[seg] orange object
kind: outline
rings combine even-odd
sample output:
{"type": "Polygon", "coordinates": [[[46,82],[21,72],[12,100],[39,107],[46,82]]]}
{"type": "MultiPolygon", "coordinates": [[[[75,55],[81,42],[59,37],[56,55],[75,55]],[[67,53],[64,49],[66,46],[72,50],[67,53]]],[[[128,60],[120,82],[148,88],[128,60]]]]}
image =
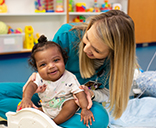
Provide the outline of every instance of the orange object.
{"type": "Polygon", "coordinates": [[[56,0],[56,8],[55,12],[64,12],[63,0],[56,0]]]}

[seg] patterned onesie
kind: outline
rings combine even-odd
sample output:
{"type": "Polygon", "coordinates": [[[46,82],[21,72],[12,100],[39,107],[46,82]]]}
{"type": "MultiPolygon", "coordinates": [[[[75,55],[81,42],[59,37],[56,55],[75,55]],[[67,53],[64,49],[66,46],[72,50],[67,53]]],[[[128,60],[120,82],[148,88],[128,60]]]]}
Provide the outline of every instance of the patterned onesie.
{"type": "Polygon", "coordinates": [[[40,98],[42,101],[42,108],[43,110],[49,117],[54,118],[58,115],[62,108],[63,103],[68,100],[73,99],[73,94],[80,93],[78,92],[84,91],[78,87],[80,86],[80,85],[76,77],[70,72],[66,70],[62,76],[59,80],[55,81],[55,82],[44,80],[40,77],[39,73],[37,73],[36,78],[37,79],[33,82],[37,84],[37,86],[47,85],[47,87],[45,91],[41,93],[39,92],[38,94],[40,98]]]}

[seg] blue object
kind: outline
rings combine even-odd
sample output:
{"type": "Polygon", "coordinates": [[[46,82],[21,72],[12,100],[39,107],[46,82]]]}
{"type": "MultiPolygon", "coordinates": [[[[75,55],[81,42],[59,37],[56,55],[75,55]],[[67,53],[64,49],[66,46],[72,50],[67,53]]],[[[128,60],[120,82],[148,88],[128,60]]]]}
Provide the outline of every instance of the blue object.
{"type": "Polygon", "coordinates": [[[143,72],[142,74],[140,74],[136,80],[136,82],[138,86],[142,91],[143,93],[144,91],[143,96],[147,96],[154,97],[156,98],[156,71],[147,71],[143,72]]]}
{"type": "Polygon", "coordinates": [[[156,108],[155,110],[156,104],[156,98],[148,97],[143,97],[145,98],[137,99],[138,98],[129,100],[128,104],[126,109],[120,118],[116,120],[110,116],[110,122],[109,127],[112,128],[122,128],[129,127],[133,128],[131,127],[144,128],[155,128],[156,124],[156,108]]]}

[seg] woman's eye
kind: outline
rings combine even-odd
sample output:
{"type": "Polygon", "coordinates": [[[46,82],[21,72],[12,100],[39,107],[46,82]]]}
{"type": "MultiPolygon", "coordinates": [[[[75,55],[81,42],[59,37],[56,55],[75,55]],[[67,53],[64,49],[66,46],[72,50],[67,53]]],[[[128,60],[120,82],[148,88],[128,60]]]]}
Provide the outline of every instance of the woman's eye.
{"type": "Polygon", "coordinates": [[[99,51],[95,49],[95,52],[99,53],[99,51]]]}

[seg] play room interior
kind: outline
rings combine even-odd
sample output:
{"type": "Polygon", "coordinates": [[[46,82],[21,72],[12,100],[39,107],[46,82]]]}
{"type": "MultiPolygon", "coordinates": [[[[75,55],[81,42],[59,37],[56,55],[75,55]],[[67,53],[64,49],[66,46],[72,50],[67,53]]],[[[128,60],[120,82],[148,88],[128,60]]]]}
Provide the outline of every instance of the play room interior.
{"type": "MultiPolygon", "coordinates": [[[[66,23],[77,22],[84,22],[89,16],[96,15],[106,12],[113,9],[118,9],[123,11],[129,15],[134,21],[135,25],[136,51],[137,59],[140,66],[140,72],[152,71],[156,71],[156,7],[155,9],[156,1],[154,0],[149,1],[145,0],[84,0],[25,0],[0,0],[0,83],[25,83],[33,72],[32,68],[28,64],[28,59],[30,56],[32,48],[41,34],[45,34],[49,40],[52,40],[55,33],[59,28],[62,24],[66,23]]],[[[20,113],[8,113],[9,123],[9,128],[15,128],[17,127],[14,120],[18,120],[24,116],[31,115],[32,117],[35,116],[38,120],[38,124],[36,127],[44,128],[45,124],[48,124],[47,128],[60,128],[55,123],[50,120],[47,116],[40,112],[36,111],[32,111],[28,109],[20,113]],[[17,116],[13,114],[17,114],[17,116]],[[41,116],[42,118],[40,122],[41,116]]],[[[137,117],[136,120],[135,125],[126,125],[120,122],[121,120],[117,122],[111,122],[108,127],[113,128],[154,128],[156,125],[156,117],[151,119],[151,122],[146,122],[149,115],[146,117],[144,117],[146,124],[141,123],[137,123],[137,117]]],[[[8,128],[8,122],[0,116],[0,128],[8,128]]],[[[156,98],[156,83],[153,87],[154,93],[149,97],[156,98]]],[[[27,128],[22,125],[27,125],[24,120],[20,128],[27,128]]],[[[142,89],[141,91],[143,94],[146,90],[142,89]]],[[[155,78],[155,84],[156,82],[156,76],[155,78]]]]}

